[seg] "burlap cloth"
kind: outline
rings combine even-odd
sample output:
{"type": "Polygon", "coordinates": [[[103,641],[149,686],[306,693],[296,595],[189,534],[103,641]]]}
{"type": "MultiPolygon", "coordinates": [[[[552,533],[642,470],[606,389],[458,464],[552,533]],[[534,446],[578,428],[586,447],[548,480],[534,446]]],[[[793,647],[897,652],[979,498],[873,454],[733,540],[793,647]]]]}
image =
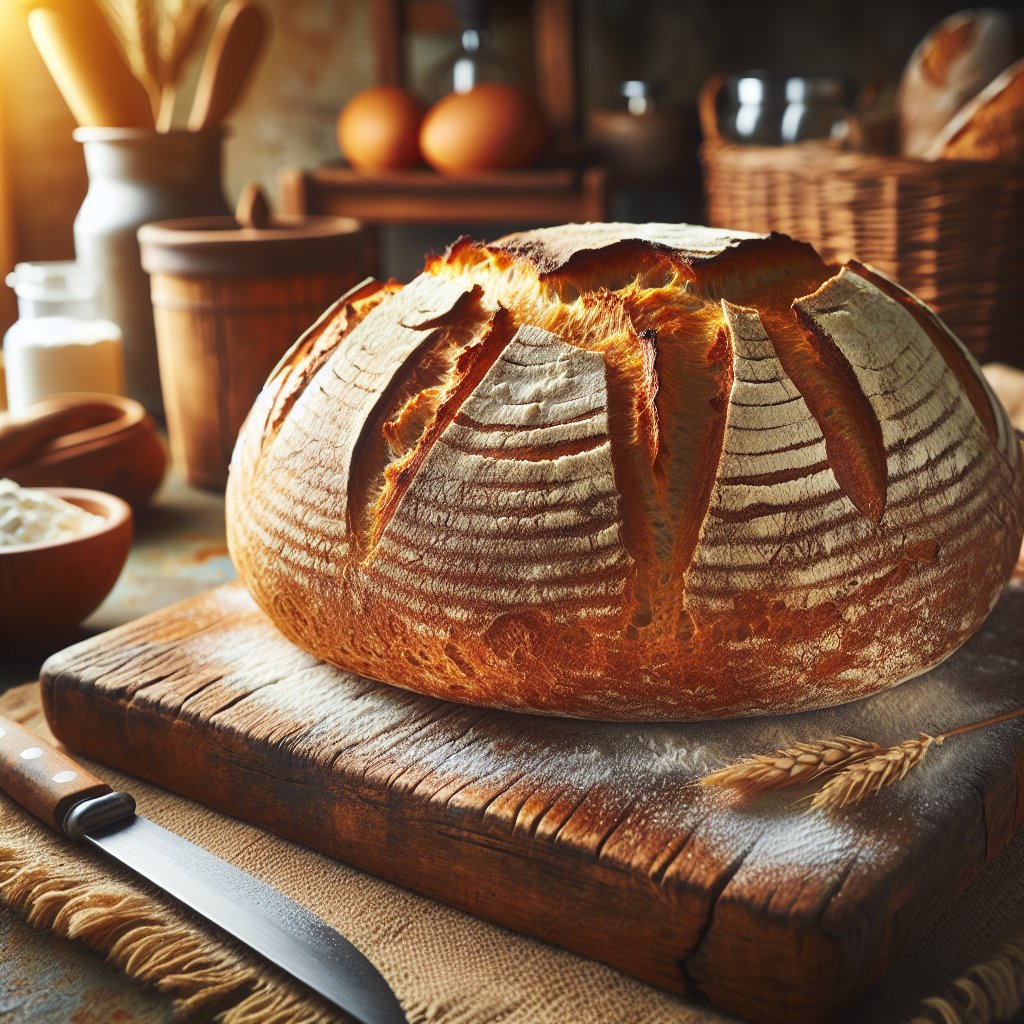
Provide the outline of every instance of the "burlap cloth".
{"type": "MultiPolygon", "coordinates": [[[[412,1022],[515,1024],[534,1022],[719,1024],[734,1018],[662,993],[606,967],[480,921],[153,786],[86,761],[101,778],[136,795],[141,813],[269,882],[338,927],[376,963],[396,991],[412,1022]]],[[[0,898],[36,926],[87,944],[132,976],[157,987],[177,1014],[227,1022],[315,1022],[340,1019],[336,1012],[101,855],[56,836],[0,796],[0,898]]],[[[908,951],[849,1020],[862,1024],[914,1019],[960,1021],[1012,1020],[1024,1002],[1024,831],[985,870],[961,900],[948,909],[919,945],[908,951]]],[[[0,711],[48,738],[35,684],[14,689],[0,699],[0,711]]]]}

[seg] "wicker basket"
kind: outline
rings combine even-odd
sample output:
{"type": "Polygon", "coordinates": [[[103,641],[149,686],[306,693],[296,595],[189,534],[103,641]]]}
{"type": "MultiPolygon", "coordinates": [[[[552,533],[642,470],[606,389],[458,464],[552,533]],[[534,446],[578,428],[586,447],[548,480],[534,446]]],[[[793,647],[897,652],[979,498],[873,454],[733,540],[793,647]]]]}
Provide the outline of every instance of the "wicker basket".
{"type": "Polygon", "coordinates": [[[1024,367],[1024,165],[957,161],[933,162],[839,150],[824,142],[774,147],[737,145],[720,137],[716,103],[725,77],[716,75],[704,88],[699,105],[704,139],[702,155],[708,222],[712,225],[757,232],[778,231],[811,243],[827,261],[844,262],[852,256],[872,264],[931,305],[981,361],[999,360],[1024,367]]]}

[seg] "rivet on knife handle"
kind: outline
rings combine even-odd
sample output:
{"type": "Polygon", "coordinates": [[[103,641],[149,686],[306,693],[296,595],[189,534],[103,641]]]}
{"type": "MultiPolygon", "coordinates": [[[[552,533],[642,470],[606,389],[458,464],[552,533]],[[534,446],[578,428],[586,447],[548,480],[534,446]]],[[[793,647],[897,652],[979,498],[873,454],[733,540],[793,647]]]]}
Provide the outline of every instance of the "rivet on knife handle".
{"type": "Polygon", "coordinates": [[[13,721],[0,716],[0,787],[27,810],[58,832],[64,832],[64,821],[71,808],[83,801],[112,794],[111,788],[84,768],[13,721]]]}

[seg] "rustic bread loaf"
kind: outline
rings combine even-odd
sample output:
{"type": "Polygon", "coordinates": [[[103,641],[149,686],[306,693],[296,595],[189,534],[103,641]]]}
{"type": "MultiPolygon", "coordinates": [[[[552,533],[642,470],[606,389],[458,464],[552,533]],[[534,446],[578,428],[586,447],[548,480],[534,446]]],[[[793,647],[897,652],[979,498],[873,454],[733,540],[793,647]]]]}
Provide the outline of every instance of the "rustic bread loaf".
{"type": "Polygon", "coordinates": [[[1024,162],[1024,58],[1010,66],[958,112],[938,135],[925,155],[926,159],[996,160],[1011,162],[1024,162]]]}
{"type": "Polygon", "coordinates": [[[994,9],[962,10],[944,19],[927,34],[911,55],[901,79],[897,103],[900,121],[902,151],[905,156],[932,158],[927,156],[937,137],[957,112],[1014,61],[1018,53],[1014,20],[1007,12],[994,9]]]}
{"type": "Polygon", "coordinates": [[[1010,573],[1021,543],[1024,488],[1018,443],[1005,414],[962,346],[927,308],[882,275],[853,262],[835,274],[810,247],[779,235],[766,237],[680,225],[585,224],[538,230],[482,246],[462,239],[407,286],[366,283],[338,302],[293,348],[268,381],[238,439],[228,486],[228,541],[239,572],[264,610],[293,642],[352,671],[439,697],[515,710],[598,718],[687,719],[795,711],[856,699],[920,673],[945,658],[983,621],[1010,573]]]}

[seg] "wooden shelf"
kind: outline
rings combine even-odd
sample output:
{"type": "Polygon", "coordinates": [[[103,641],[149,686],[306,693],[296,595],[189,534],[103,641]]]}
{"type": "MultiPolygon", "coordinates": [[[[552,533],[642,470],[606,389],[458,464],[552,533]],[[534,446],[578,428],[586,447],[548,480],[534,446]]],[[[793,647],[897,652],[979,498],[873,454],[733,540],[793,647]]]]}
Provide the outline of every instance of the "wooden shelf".
{"type": "Polygon", "coordinates": [[[539,168],[520,171],[496,172],[471,177],[447,178],[425,169],[369,175],[344,167],[325,166],[311,171],[285,170],[280,178],[283,211],[298,214],[324,214],[353,217],[371,225],[479,224],[521,222],[536,225],[606,219],[608,174],[602,166],[580,170],[568,168],[539,168]]]}

